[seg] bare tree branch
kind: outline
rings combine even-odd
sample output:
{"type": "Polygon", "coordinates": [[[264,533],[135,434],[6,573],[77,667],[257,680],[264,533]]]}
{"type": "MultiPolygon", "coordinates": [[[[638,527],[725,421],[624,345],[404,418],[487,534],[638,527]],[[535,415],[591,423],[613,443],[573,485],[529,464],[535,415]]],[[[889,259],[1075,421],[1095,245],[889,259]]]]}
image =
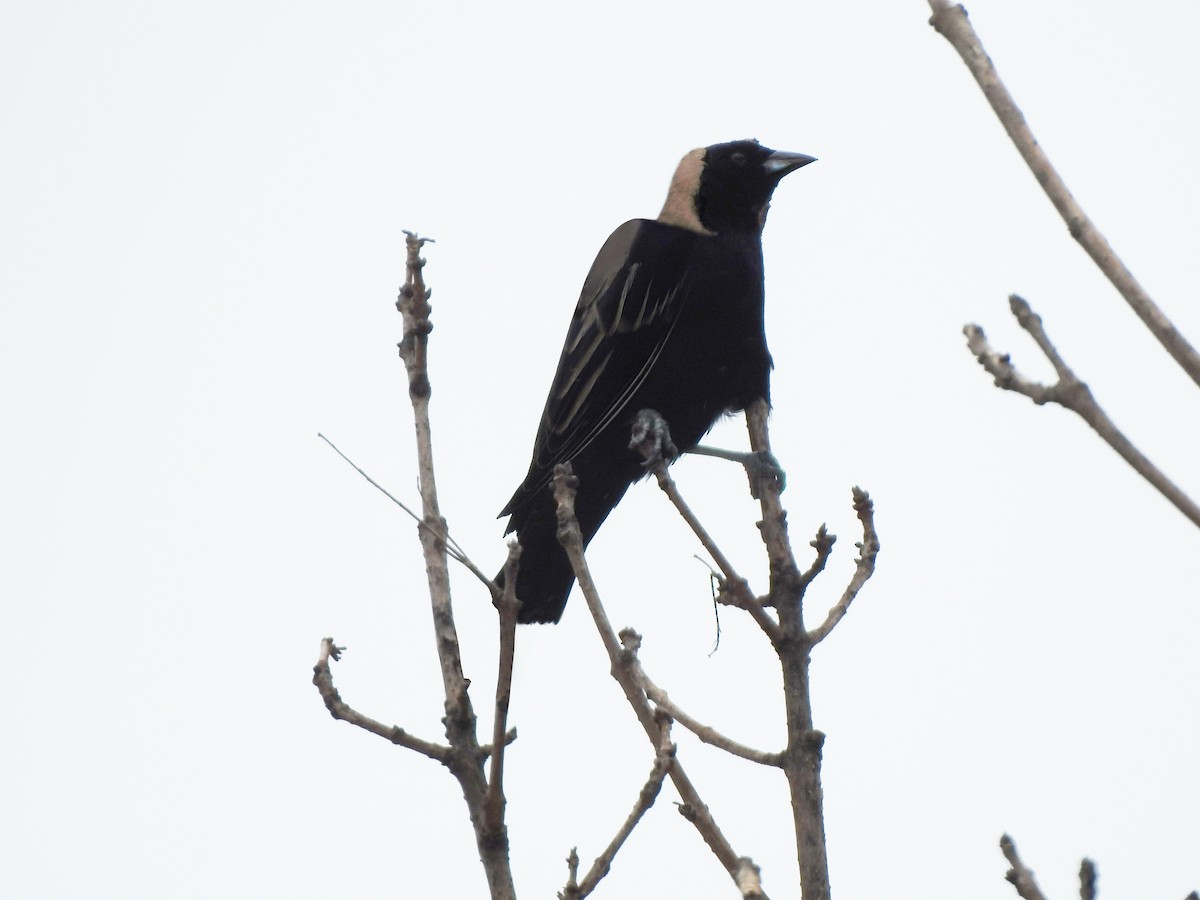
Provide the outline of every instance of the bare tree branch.
{"type": "MultiPolygon", "coordinates": [[[[777,610],[779,598],[798,596],[803,585],[788,533],[786,515],[780,500],[780,485],[775,478],[763,478],[758,485],[758,494],[763,517],[759,525],[763,542],[768,554],[770,570],[770,595],[777,610]]],[[[769,409],[765,401],[760,400],[751,405],[745,412],[752,451],[759,453],[771,453],[767,423],[769,409]]],[[[796,616],[802,616],[797,603],[796,616]]],[[[802,630],[802,617],[796,622],[802,630]]]]}
{"type": "Polygon", "coordinates": [[[982,328],[971,324],[964,328],[969,348],[978,361],[993,376],[996,387],[1027,396],[1037,404],[1056,403],[1078,414],[1097,434],[1192,522],[1200,527],[1200,507],[1144,455],[1115,425],[1095,400],[1088,386],[1077,377],[1058,352],[1047,335],[1040,318],[1024,299],[1014,294],[1010,296],[1010,307],[1019,324],[1030,334],[1054,367],[1059,378],[1055,384],[1047,386],[1023,376],[1013,365],[1009,355],[997,352],[989,344],[982,328]]]}
{"type": "Polygon", "coordinates": [[[331,716],[335,719],[344,721],[377,735],[394,744],[417,752],[444,765],[448,765],[451,757],[451,748],[415,737],[397,726],[388,726],[358,712],[343,701],[333,682],[329,659],[338,660],[344,648],[336,647],[332,638],[328,637],[322,640],[319,658],[314,668],[313,683],[318,689],[331,716]]]}
{"type": "Polygon", "coordinates": [[[660,792],[663,783],[674,763],[675,747],[670,741],[670,721],[662,718],[662,741],[649,777],[639,792],[635,805],[613,839],[593,864],[582,883],[575,882],[579,859],[574,848],[569,859],[569,877],[567,885],[558,895],[559,900],[582,900],[595,890],[599,883],[609,873],[614,858],[647,811],[652,807],[660,792]]]}
{"type": "MultiPolygon", "coordinates": [[[[318,431],[316,436],[321,439],[353,469],[365,478],[369,484],[398,506],[415,521],[418,528],[428,528],[427,524],[406,504],[363,470],[333,442],[318,431]]],[[[470,573],[484,583],[495,599],[499,599],[499,588],[472,561],[460,544],[445,531],[436,535],[444,541],[451,558],[465,566],[470,573]]]]}
{"type": "MultiPolygon", "coordinates": [[[[823,815],[823,791],[820,775],[824,734],[814,727],[809,682],[811,642],[803,623],[803,599],[806,583],[798,568],[788,535],[786,515],[779,498],[780,484],[774,479],[760,479],[759,498],[762,514],[760,532],[770,563],[772,604],[778,613],[782,636],[776,647],[782,668],[788,744],[783,753],[783,770],[788,782],[796,839],[798,864],[804,900],[828,900],[830,893],[828,862],[823,815]]],[[[752,451],[771,453],[767,423],[768,409],[765,401],[759,401],[745,410],[752,451]]]]}
{"type": "MultiPolygon", "coordinates": [[[[318,433],[318,437],[322,440],[367,481],[418,523],[419,528],[429,527],[412,509],[387,490],[353,461],[324,434],[318,433]]],[[[471,560],[459,544],[446,532],[434,533],[444,542],[451,557],[463,565],[482,582],[487,586],[495,599],[499,599],[499,589],[471,560]]]]}
{"type": "Polygon", "coordinates": [[[1091,859],[1085,858],[1081,861],[1079,874],[1080,882],[1080,892],[1081,900],[1096,900],[1097,892],[1097,872],[1095,864],[1091,859]]]}
{"type": "MultiPolygon", "coordinates": [[[[558,538],[571,561],[577,581],[586,601],[610,660],[611,671],[651,741],[657,749],[660,733],[655,713],[635,677],[600,599],[583,551],[583,544],[574,505],[578,481],[572,473],[569,463],[555,466],[553,481],[558,520],[558,538]]],[[[765,898],[758,876],[758,868],[747,858],[738,856],[721,831],[677,759],[668,772],[682,802],[680,811],[692,824],[737,885],[744,898],[765,898]]]]}
{"type": "Polygon", "coordinates": [[[832,552],[833,547],[836,541],[836,536],[828,532],[827,526],[823,523],[819,528],[813,541],[808,542],[817,552],[813,563],[800,577],[801,586],[805,588],[823,571],[832,552]]]}
{"type": "Polygon", "coordinates": [[[875,562],[880,547],[873,517],[873,504],[868,494],[856,486],[852,491],[854,508],[863,527],[863,541],[855,544],[860,551],[860,555],[856,561],[856,571],[837,604],[831,609],[822,625],[810,632],[808,638],[812,645],[818,644],[828,636],[845,615],[856,596],[874,572],[875,562]]]}
{"type": "Polygon", "coordinates": [[[693,531],[721,571],[723,578],[720,586],[726,601],[748,611],[763,631],[775,643],[781,635],[778,624],[765,609],[750,589],[748,582],[740,576],[684,500],[668,470],[667,463],[661,454],[656,452],[645,439],[639,412],[639,422],[635,425],[630,447],[641,452],[654,475],[660,488],[669,498],[681,516],[693,531]]]}
{"type": "Polygon", "coordinates": [[[647,676],[637,655],[637,650],[640,646],[642,637],[628,628],[621,631],[621,637],[636,677],[648,697],[658,709],[679,723],[703,742],[743,759],[762,765],[782,767],[782,754],[761,751],[735,741],[710,726],[702,724],[671,701],[667,693],[659,687],[647,676]]]}
{"type": "Polygon", "coordinates": [[[1006,874],[1006,880],[1013,884],[1019,896],[1024,900],[1046,900],[1035,880],[1034,874],[1020,859],[1012,837],[1006,834],[1001,837],[1000,846],[1004,855],[1011,867],[1006,874]]]}
{"type": "Polygon", "coordinates": [[[933,13],[930,23],[957,51],[980,86],[1001,123],[1049,198],[1067,225],[1071,236],[1079,243],[1152,333],[1193,380],[1200,386],[1200,354],[1184,337],[1147,294],[1079,205],[1035,138],[1019,108],[1003,83],[970,23],[964,8],[947,0],[928,0],[933,13]]]}
{"type": "MultiPolygon", "coordinates": [[[[459,782],[466,801],[492,900],[516,900],[508,854],[508,839],[498,784],[489,801],[489,787],[483,767],[484,758],[476,736],[476,718],[468,692],[469,682],[463,674],[459,641],[451,602],[445,535],[449,529],[440,513],[435,479],[429,410],[430,388],[427,365],[430,306],[422,271],[426,261],[419,254],[426,241],[407,231],[406,279],[396,305],[403,316],[404,334],[398,349],[406,369],[416,434],[419,490],[422,502],[422,518],[418,533],[424,556],[439,660],[445,695],[445,728],[453,756],[448,766],[459,782]]],[[[502,755],[504,744],[499,729],[493,747],[493,760],[502,755]]]]}
{"type": "Polygon", "coordinates": [[[500,633],[499,660],[493,727],[493,745],[495,749],[491,757],[485,802],[485,829],[494,832],[502,828],[506,802],[503,787],[503,770],[507,717],[509,709],[515,652],[515,635],[519,605],[515,593],[515,589],[521,546],[514,540],[509,545],[509,553],[505,566],[506,585],[498,604],[500,633]]]}

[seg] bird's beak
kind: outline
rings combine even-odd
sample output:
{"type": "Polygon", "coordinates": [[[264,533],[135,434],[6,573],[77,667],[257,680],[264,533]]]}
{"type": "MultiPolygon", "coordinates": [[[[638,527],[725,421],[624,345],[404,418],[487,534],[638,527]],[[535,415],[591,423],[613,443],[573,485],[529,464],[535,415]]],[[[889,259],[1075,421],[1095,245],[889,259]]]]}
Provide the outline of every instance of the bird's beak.
{"type": "Polygon", "coordinates": [[[763,169],[769,174],[777,178],[781,178],[793,171],[815,161],[815,157],[804,154],[785,151],[774,151],[763,163],[763,169]]]}

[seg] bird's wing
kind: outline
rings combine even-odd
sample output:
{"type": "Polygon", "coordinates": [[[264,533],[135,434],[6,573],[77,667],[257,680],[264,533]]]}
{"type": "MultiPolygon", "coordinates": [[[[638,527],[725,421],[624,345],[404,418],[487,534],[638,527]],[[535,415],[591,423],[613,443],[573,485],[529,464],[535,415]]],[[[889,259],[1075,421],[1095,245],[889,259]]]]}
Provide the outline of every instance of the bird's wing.
{"type": "Polygon", "coordinates": [[[543,485],[554,465],[572,458],[591,443],[621,413],[652,370],[671,335],[689,291],[688,260],[696,234],[647,220],[632,220],[617,229],[601,249],[585,281],[571,323],[539,428],[529,475],[502,515],[522,505],[525,499],[543,485]]]}

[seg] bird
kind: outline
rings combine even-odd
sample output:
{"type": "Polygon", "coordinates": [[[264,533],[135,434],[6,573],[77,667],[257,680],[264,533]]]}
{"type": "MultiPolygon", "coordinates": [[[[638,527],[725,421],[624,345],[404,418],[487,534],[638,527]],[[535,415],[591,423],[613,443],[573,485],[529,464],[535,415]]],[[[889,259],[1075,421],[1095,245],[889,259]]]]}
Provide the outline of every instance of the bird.
{"type": "Polygon", "coordinates": [[[764,329],[764,276],[761,236],[773,191],[784,176],[816,160],[805,154],[773,150],[752,139],[701,147],[684,155],[672,178],[664,206],[656,219],[634,219],[619,226],[603,245],[584,281],[537,431],[528,472],[498,517],[509,516],[505,535],[515,532],[522,548],[515,592],[520,602],[519,623],[553,623],[561,620],[575,576],[557,537],[557,518],[551,483],[555,465],[569,461],[578,480],[575,509],[585,547],[633,483],[648,474],[642,455],[629,448],[631,428],[639,411],[655,410],[665,421],[680,453],[693,449],[722,415],[741,411],[758,400],[769,401],[769,377],[773,365],[764,329]]]}

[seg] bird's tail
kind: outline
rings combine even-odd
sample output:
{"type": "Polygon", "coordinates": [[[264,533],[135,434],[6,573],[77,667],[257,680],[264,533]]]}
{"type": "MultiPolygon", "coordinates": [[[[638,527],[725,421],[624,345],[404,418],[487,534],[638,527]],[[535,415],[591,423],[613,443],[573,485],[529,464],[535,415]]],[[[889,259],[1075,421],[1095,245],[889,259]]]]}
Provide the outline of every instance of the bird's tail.
{"type": "MultiPolygon", "coordinates": [[[[508,530],[516,532],[522,548],[515,592],[522,605],[517,620],[522,623],[556,623],[561,617],[576,577],[569,559],[558,539],[556,505],[549,489],[513,513],[508,530]]],[[[622,478],[604,490],[580,491],[576,498],[576,512],[584,547],[588,545],[628,487],[631,479],[622,478]]],[[[502,571],[496,580],[502,587],[504,583],[502,571]]]]}
{"type": "MultiPolygon", "coordinates": [[[[573,568],[557,537],[557,519],[553,503],[535,502],[514,514],[514,525],[522,550],[517,578],[516,593],[521,605],[518,615],[518,623],[557,623],[561,617],[575,579],[573,568]]],[[[497,585],[505,586],[503,569],[496,578],[497,585]]]]}

